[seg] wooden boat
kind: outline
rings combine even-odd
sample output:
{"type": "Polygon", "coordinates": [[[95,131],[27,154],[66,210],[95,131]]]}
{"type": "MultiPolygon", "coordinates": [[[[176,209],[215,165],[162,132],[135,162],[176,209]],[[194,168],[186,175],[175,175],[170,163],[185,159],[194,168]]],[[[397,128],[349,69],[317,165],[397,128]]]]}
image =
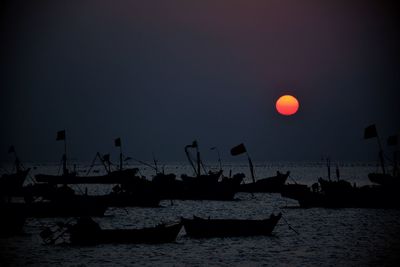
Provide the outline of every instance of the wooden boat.
{"type": "Polygon", "coordinates": [[[395,176],[390,174],[384,173],[386,174],[380,173],[369,173],[368,176],[369,180],[373,183],[378,184],[384,186],[391,187],[395,187],[400,188],[400,177],[399,175],[395,176]]]}
{"type": "Polygon", "coordinates": [[[238,191],[243,192],[281,192],[285,183],[286,183],[288,177],[290,173],[290,172],[283,174],[278,171],[276,176],[260,179],[256,179],[258,180],[253,183],[241,184],[238,191]]]}
{"type": "Polygon", "coordinates": [[[182,223],[164,224],[160,224],[154,227],[150,227],[138,229],[103,229],[94,221],[89,217],[83,217],[78,219],[77,223],[71,226],[69,225],[66,226],[67,230],[56,237],[47,229],[40,234],[46,243],[54,243],[56,239],[63,235],[65,233],[69,233],[69,240],[72,245],[92,245],[112,243],[141,243],[154,244],[174,242],[182,227],[182,223]]]}
{"type": "Polygon", "coordinates": [[[270,235],[279,221],[282,215],[280,212],[278,215],[271,214],[271,215],[268,219],[260,220],[248,220],[226,219],[204,219],[194,216],[194,219],[188,219],[182,218],[182,222],[184,226],[186,232],[188,236],[196,238],[228,237],[239,236],[270,235]]]}
{"type": "Polygon", "coordinates": [[[343,180],[337,181],[330,181],[322,179],[319,179],[319,185],[315,184],[310,188],[304,185],[295,185],[285,186],[285,189],[281,193],[283,197],[291,198],[297,200],[302,208],[322,207],[327,208],[396,208],[394,209],[400,208],[400,197],[396,189],[382,186],[365,186],[359,187],[353,186],[348,182],[343,180]]]}

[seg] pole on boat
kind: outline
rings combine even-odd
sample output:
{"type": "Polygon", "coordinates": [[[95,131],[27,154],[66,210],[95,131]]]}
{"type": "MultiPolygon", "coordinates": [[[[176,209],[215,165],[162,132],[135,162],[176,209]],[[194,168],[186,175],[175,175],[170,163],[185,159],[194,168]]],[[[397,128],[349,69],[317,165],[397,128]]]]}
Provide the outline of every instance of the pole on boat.
{"type": "Polygon", "coordinates": [[[232,148],[231,151],[230,150],[232,156],[236,156],[241,154],[246,153],[246,154],[248,158],[249,166],[253,182],[254,184],[255,182],[254,167],[250,157],[248,153],[246,148],[243,143],[240,144],[232,148]]]}
{"type": "Polygon", "coordinates": [[[398,173],[398,160],[397,162],[398,154],[398,135],[391,135],[393,136],[389,136],[387,140],[387,145],[390,146],[394,146],[395,148],[393,152],[393,176],[396,176],[398,173]]]}
{"type": "Polygon", "coordinates": [[[376,128],[375,124],[373,124],[365,128],[364,133],[364,139],[368,139],[376,137],[377,139],[379,150],[379,156],[383,174],[386,174],[385,168],[385,164],[383,154],[383,150],[381,142],[376,128]]]}
{"type": "Polygon", "coordinates": [[[220,153],[217,147],[213,147],[209,149],[212,150],[216,150],[218,155],[218,159],[220,170],[222,170],[222,164],[221,160],[220,153]]]}
{"type": "Polygon", "coordinates": [[[184,149],[185,151],[186,157],[187,155],[188,160],[194,171],[196,176],[199,176],[200,174],[197,170],[192,160],[190,153],[189,154],[188,148],[197,148],[198,144],[197,146],[197,142],[198,141],[194,140],[191,145],[186,145],[184,149]]]}
{"type": "Polygon", "coordinates": [[[121,172],[123,167],[122,150],[122,145],[121,138],[116,138],[114,142],[116,147],[119,147],[120,149],[120,164],[119,168],[121,172]]]}
{"type": "Polygon", "coordinates": [[[64,175],[68,174],[67,163],[67,148],[66,137],[66,133],[65,128],[64,130],[58,131],[57,134],[56,141],[64,141],[64,153],[62,158],[63,164],[63,175],[64,175]]]}
{"type": "Polygon", "coordinates": [[[255,179],[254,168],[252,161],[248,153],[247,152],[246,150],[246,154],[248,158],[249,166],[252,178],[253,183],[255,183],[255,179]]]}

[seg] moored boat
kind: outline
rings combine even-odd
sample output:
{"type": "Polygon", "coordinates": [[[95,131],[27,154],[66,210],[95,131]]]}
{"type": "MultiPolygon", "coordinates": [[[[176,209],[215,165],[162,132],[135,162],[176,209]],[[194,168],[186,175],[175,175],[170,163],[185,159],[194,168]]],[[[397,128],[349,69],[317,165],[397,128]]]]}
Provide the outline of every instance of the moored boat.
{"type": "Polygon", "coordinates": [[[103,229],[94,221],[89,217],[82,217],[73,225],[65,225],[67,229],[55,238],[52,232],[46,229],[41,235],[45,242],[49,243],[53,243],[61,236],[65,233],[69,233],[69,240],[71,245],[92,245],[112,243],[121,243],[125,244],[132,243],[137,243],[154,244],[174,242],[182,227],[182,223],[162,224],[152,227],[133,229],[103,229]],[[46,230],[49,233],[45,233],[46,230]]]}
{"type": "Polygon", "coordinates": [[[239,236],[270,235],[279,221],[282,215],[280,212],[278,215],[271,214],[269,218],[262,220],[250,220],[228,219],[205,219],[195,216],[191,219],[182,218],[182,222],[184,226],[186,232],[188,236],[196,238],[228,237],[239,236]]]}

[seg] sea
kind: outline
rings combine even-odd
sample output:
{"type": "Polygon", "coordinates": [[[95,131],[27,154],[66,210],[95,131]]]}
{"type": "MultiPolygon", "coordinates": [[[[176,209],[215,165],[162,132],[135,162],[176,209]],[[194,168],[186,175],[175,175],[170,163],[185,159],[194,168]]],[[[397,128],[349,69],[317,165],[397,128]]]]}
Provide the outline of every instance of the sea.
{"type": "MultiPolygon", "coordinates": [[[[21,234],[12,237],[0,239],[0,266],[400,266],[400,210],[382,209],[331,209],[317,208],[301,209],[296,201],[284,198],[279,194],[261,193],[237,193],[234,201],[162,201],[159,208],[108,208],[105,217],[93,218],[103,228],[139,228],[147,226],[154,226],[162,222],[177,222],[182,217],[190,218],[194,215],[207,218],[263,219],[280,212],[284,215],[270,236],[194,239],[187,237],[183,227],[175,243],[153,245],[139,244],[113,244],[90,246],[71,246],[62,241],[54,245],[45,245],[38,234],[47,226],[55,226],[57,222],[72,222],[75,218],[60,218],[28,219],[21,234]]],[[[320,177],[327,178],[327,168],[325,162],[256,162],[254,166],[257,179],[275,175],[277,171],[283,172],[290,171],[289,183],[313,184],[320,177]]],[[[367,177],[368,173],[379,171],[377,163],[361,162],[342,162],[338,164],[341,178],[359,186],[371,184],[367,177]]],[[[32,163],[25,166],[32,168],[31,177],[38,173],[57,173],[60,166],[50,163],[32,163]]],[[[169,163],[159,167],[164,169],[164,173],[193,174],[190,165],[183,163],[169,163]]],[[[223,163],[224,174],[243,172],[250,183],[250,173],[247,163],[223,163]]],[[[88,190],[88,194],[102,194],[110,192],[113,186],[74,186],[79,193],[88,190]]],[[[132,165],[126,167],[139,167],[141,175],[151,178],[154,174],[154,169],[140,165],[132,165]]],[[[89,163],[77,164],[77,170],[83,173],[89,169],[89,163]]],[[[219,169],[218,163],[205,163],[207,169],[219,169]]],[[[332,179],[336,179],[336,166],[332,165],[332,179]]],[[[93,169],[98,173],[104,172],[99,165],[93,169]]]]}

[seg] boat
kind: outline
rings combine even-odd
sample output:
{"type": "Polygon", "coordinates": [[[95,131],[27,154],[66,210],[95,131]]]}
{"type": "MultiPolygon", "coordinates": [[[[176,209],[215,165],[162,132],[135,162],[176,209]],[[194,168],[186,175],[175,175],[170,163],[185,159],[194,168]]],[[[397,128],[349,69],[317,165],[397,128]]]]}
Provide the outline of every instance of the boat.
{"type": "Polygon", "coordinates": [[[42,237],[46,243],[53,243],[65,233],[69,233],[69,241],[71,245],[92,245],[112,243],[117,243],[128,244],[137,243],[154,244],[174,242],[182,227],[182,223],[160,224],[156,226],[136,229],[102,229],[94,220],[89,217],[80,217],[74,225],[65,225],[66,230],[60,232],[62,233],[54,237],[54,232],[46,228],[41,234],[42,237]]]}
{"type": "Polygon", "coordinates": [[[187,235],[194,238],[203,238],[224,237],[247,236],[266,235],[270,235],[279,221],[283,214],[279,213],[278,215],[271,214],[269,218],[261,220],[250,220],[228,219],[205,219],[195,216],[191,219],[182,218],[182,222],[185,229],[187,235]]]}
{"type": "Polygon", "coordinates": [[[347,181],[343,180],[337,181],[331,181],[320,178],[312,187],[297,184],[295,185],[286,185],[281,193],[282,197],[290,198],[298,201],[301,208],[311,208],[315,207],[332,208],[381,208],[385,209],[389,208],[396,209],[400,208],[400,197],[396,189],[382,186],[367,185],[359,187],[352,185],[347,181]]]}
{"type": "Polygon", "coordinates": [[[30,170],[30,168],[26,169],[24,169],[21,162],[17,156],[14,146],[10,146],[8,153],[14,153],[15,157],[14,166],[15,172],[2,174],[0,177],[0,195],[14,196],[20,194],[24,183],[28,174],[30,170]]]}
{"type": "Polygon", "coordinates": [[[250,193],[258,192],[262,192],[277,193],[281,192],[287,180],[290,173],[289,170],[286,174],[280,173],[282,172],[277,171],[277,175],[275,176],[270,177],[261,179],[257,179],[254,183],[241,184],[239,188],[240,193],[241,192],[252,192],[250,193]]]}
{"type": "MultiPolygon", "coordinates": [[[[400,175],[398,157],[398,149],[394,149],[393,154],[392,164],[393,168],[392,173],[389,173],[386,167],[384,153],[382,145],[375,124],[365,127],[364,135],[364,139],[376,138],[379,150],[380,165],[382,169],[382,173],[372,173],[368,174],[368,178],[372,183],[388,187],[396,187],[398,190],[400,186],[400,175]]],[[[398,143],[398,135],[389,136],[387,140],[387,145],[396,147],[398,143]]]]}
{"type": "Polygon", "coordinates": [[[194,200],[219,200],[226,201],[233,200],[239,185],[244,177],[226,178],[219,181],[223,173],[222,169],[215,171],[209,171],[207,172],[205,167],[201,160],[197,141],[193,141],[191,145],[185,145],[185,152],[189,162],[194,172],[194,176],[190,176],[185,174],[181,174],[181,181],[178,183],[174,183],[182,190],[175,196],[171,196],[171,198],[194,200]],[[196,150],[196,165],[189,151],[189,147],[196,150]]]}
{"type": "Polygon", "coordinates": [[[243,143],[231,148],[231,155],[234,156],[240,155],[245,153],[247,157],[250,171],[252,179],[252,183],[242,184],[240,185],[239,190],[241,192],[248,192],[252,193],[257,192],[266,192],[273,193],[275,192],[280,193],[290,174],[289,170],[285,175],[278,171],[276,176],[268,177],[266,178],[256,179],[255,175],[254,166],[247,150],[247,149],[243,143]]]}

